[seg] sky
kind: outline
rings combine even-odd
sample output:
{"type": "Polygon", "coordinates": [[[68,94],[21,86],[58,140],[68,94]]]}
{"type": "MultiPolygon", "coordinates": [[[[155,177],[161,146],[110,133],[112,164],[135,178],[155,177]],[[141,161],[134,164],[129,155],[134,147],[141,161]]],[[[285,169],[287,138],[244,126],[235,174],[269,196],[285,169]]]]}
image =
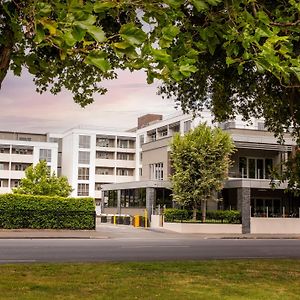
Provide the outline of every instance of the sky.
{"type": "Polygon", "coordinates": [[[174,109],[175,103],[171,100],[166,100],[156,94],[158,83],[150,85],[146,84],[146,77],[143,71],[131,73],[127,71],[120,72],[117,80],[108,81],[102,85],[108,89],[107,95],[95,95],[95,99],[94,103],[82,108],[74,102],[70,93],[64,91],[55,96],[48,92],[41,95],[36,93],[34,84],[31,75],[24,71],[21,77],[17,77],[10,74],[4,79],[0,93],[0,131],[15,131],[45,133],[48,132],[62,132],[68,129],[79,126],[92,128],[97,127],[109,130],[124,130],[132,128],[137,125],[137,118],[143,114],[154,113],[170,116],[181,112],[174,109]]]}

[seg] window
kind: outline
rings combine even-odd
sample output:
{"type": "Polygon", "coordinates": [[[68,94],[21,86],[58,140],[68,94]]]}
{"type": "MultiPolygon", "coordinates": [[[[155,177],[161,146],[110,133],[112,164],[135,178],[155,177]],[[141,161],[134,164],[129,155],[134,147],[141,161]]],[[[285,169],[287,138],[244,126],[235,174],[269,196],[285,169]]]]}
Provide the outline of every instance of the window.
{"type": "Polygon", "coordinates": [[[83,164],[89,164],[90,162],[90,152],[84,151],[79,151],[78,162],[78,163],[83,164]]]}
{"type": "Polygon", "coordinates": [[[262,179],[269,178],[271,170],[273,166],[273,160],[269,158],[254,158],[240,157],[239,160],[239,177],[243,178],[262,179]]]}
{"type": "Polygon", "coordinates": [[[119,139],[118,142],[118,148],[129,148],[129,141],[127,140],[123,140],[119,139]]]}
{"type": "Polygon", "coordinates": [[[6,154],[10,152],[10,148],[6,146],[0,146],[0,153],[6,153],[6,154]]]}
{"type": "Polygon", "coordinates": [[[139,143],[141,148],[142,146],[143,145],[145,141],[144,140],[144,135],[140,135],[139,138],[139,143]]]}
{"type": "Polygon", "coordinates": [[[84,183],[80,183],[78,184],[78,188],[77,195],[80,196],[88,196],[89,194],[89,184],[84,183]]]}
{"type": "Polygon", "coordinates": [[[109,141],[109,139],[105,138],[97,138],[96,145],[99,147],[108,147],[110,146],[109,141]]]}
{"type": "Polygon", "coordinates": [[[29,165],[23,164],[14,164],[12,167],[13,170],[18,171],[25,171],[26,169],[29,165]]]}
{"type": "Polygon", "coordinates": [[[130,176],[130,174],[128,173],[130,173],[128,169],[117,169],[117,175],[120,176],[130,176]]]}
{"type": "Polygon", "coordinates": [[[117,159],[120,160],[133,160],[133,156],[128,153],[117,153],[117,159]]]}
{"type": "Polygon", "coordinates": [[[12,151],[13,154],[29,155],[31,155],[33,153],[33,150],[30,148],[31,149],[27,148],[13,148],[12,151]]]}
{"type": "Polygon", "coordinates": [[[103,152],[97,151],[96,154],[96,158],[99,159],[112,159],[113,157],[113,155],[107,152],[103,152]]]}
{"type": "Polygon", "coordinates": [[[33,139],[30,137],[19,137],[18,140],[23,141],[30,141],[33,139]]]}
{"type": "Polygon", "coordinates": [[[113,172],[111,168],[111,173],[109,168],[105,168],[97,167],[96,170],[96,174],[101,175],[112,175],[113,172]]]}
{"type": "Polygon", "coordinates": [[[11,187],[16,187],[14,188],[19,187],[20,183],[20,180],[12,180],[11,183],[11,187]]]}
{"type": "Polygon", "coordinates": [[[0,179],[0,187],[8,187],[8,180],[6,179],[0,179]]]}
{"type": "Polygon", "coordinates": [[[168,135],[168,131],[169,130],[165,129],[164,130],[160,132],[160,135],[163,137],[168,135]]]}
{"type": "Polygon", "coordinates": [[[150,134],[149,137],[150,141],[156,141],[156,132],[154,132],[150,134]]]}
{"type": "Polygon", "coordinates": [[[78,170],[78,179],[81,180],[89,180],[89,168],[79,167],[78,170]]]}
{"type": "Polygon", "coordinates": [[[240,157],[239,160],[239,169],[240,177],[243,178],[247,178],[247,158],[245,157],[240,157]]]}
{"type": "Polygon", "coordinates": [[[39,158],[40,162],[41,160],[45,160],[47,162],[51,162],[51,149],[40,149],[39,158]]]}
{"type": "Polygon", "coordinates": [[[100,191],[101,189],[101,187],[102,183],[95,183],[95,189],[96,191],[100,191]]]}
{"type": "Polygon", "coordinates": [[[191,120],[187,120],[189,121],[185,121],[184,124],[184,133],[188,132],[191,128],[191,120]]]}
{"type": "Polygon", "coordinates": [[[163,180],[163,163],[157,163],[153,164],[150,164],[150,179],[161,180],[163,180]]]}
{"type": "Polygon", "coordinates": [[[90,146],[90,138],[91,140],[90,136],[83,135],[79,135],[79,148],[88,148],[89,150],[90,146]]]}
{"type": "Polygon", "coordinates": [[[0,170],[8,170],[8,168],[9,164],[4,162],[0,162],[0,170]]]}

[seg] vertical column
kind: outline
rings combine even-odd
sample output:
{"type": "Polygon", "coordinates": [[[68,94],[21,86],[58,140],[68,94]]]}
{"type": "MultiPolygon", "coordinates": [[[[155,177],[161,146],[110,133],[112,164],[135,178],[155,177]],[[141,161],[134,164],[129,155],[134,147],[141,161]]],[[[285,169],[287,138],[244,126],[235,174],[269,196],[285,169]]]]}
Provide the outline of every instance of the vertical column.
{"type": "Polygon", "coordinates": [[[101,200],[100,205],[101,207],[100,212],[103,213],[104,211],[104,205],[105,197],[105,193],[102,189],[101,192],[101,200]]]}
{"type": "Polygon", "coordinates": [[[240,212],[241,212],[242,216],[242,232],[243,234],[250,233],[250,209],[251,201],[250,203],[251,195],[251,189],[247,187],[248,188],[237,188],[237,207],[240,212]]]}
{"type": "Polygon", "coordinates": [[[117,190],[117,213],[120,214],[121,214],[121,190],[117,190]]]}
{"type": "Polygon", "coordinates": [[[150,187],[146,188],[146,207],[149,219],[151,217],[152,209],[152,208],[155,204],[156,193],[155,188],[151,188],[150,187]]]}

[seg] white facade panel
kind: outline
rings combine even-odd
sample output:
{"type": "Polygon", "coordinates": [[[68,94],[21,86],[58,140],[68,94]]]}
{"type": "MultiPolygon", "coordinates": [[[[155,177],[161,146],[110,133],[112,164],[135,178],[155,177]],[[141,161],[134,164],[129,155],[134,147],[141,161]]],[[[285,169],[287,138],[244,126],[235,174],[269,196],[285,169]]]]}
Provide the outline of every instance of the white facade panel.
{"type": "Polygon", "coordinates": [[[107,183],[111,182],[115,183],[116,181],[116,176],[114,175],[102,175],[96,174],[95,177],[95,181],[100,183],[109,182],[107,183]]]}

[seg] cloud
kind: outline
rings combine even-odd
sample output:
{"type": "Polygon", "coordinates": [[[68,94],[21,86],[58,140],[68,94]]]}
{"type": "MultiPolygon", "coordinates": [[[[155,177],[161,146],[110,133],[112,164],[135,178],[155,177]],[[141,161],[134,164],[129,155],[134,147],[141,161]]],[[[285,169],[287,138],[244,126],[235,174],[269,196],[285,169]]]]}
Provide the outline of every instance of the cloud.
{"type": "Polygon", "coordinates": [[[1,106],[0,115],[0,130],[27,131],[36,131],[40,132],[55,131],[64,131],[72,127],[82,125],[111,128],[115,128],[119,130],[129,129],[137,125],[137,117],[147,113],[159,113],[164,115],[173,114],[175,111],[173,102],[169,100],[164,100],[156,94],[157,90],[158,82],[152,85],[146,84],[146,77],[144,72],[137,72],[131,73],[127,71],[121,71],[117,80],[103,82],[103,86],[107,87],[108,91],[106,95],[96,95],[94,103],[82,108],[72,100],[72,96],[69,92],[64,91],[57,95],[53,95],[47,92],[41,95],[35,92],[35,87],[31,77],[28,73],[23,73],[22,77],[15,77],[10,73],[3,83],[0,93],[0,102],[1,106]]]}

